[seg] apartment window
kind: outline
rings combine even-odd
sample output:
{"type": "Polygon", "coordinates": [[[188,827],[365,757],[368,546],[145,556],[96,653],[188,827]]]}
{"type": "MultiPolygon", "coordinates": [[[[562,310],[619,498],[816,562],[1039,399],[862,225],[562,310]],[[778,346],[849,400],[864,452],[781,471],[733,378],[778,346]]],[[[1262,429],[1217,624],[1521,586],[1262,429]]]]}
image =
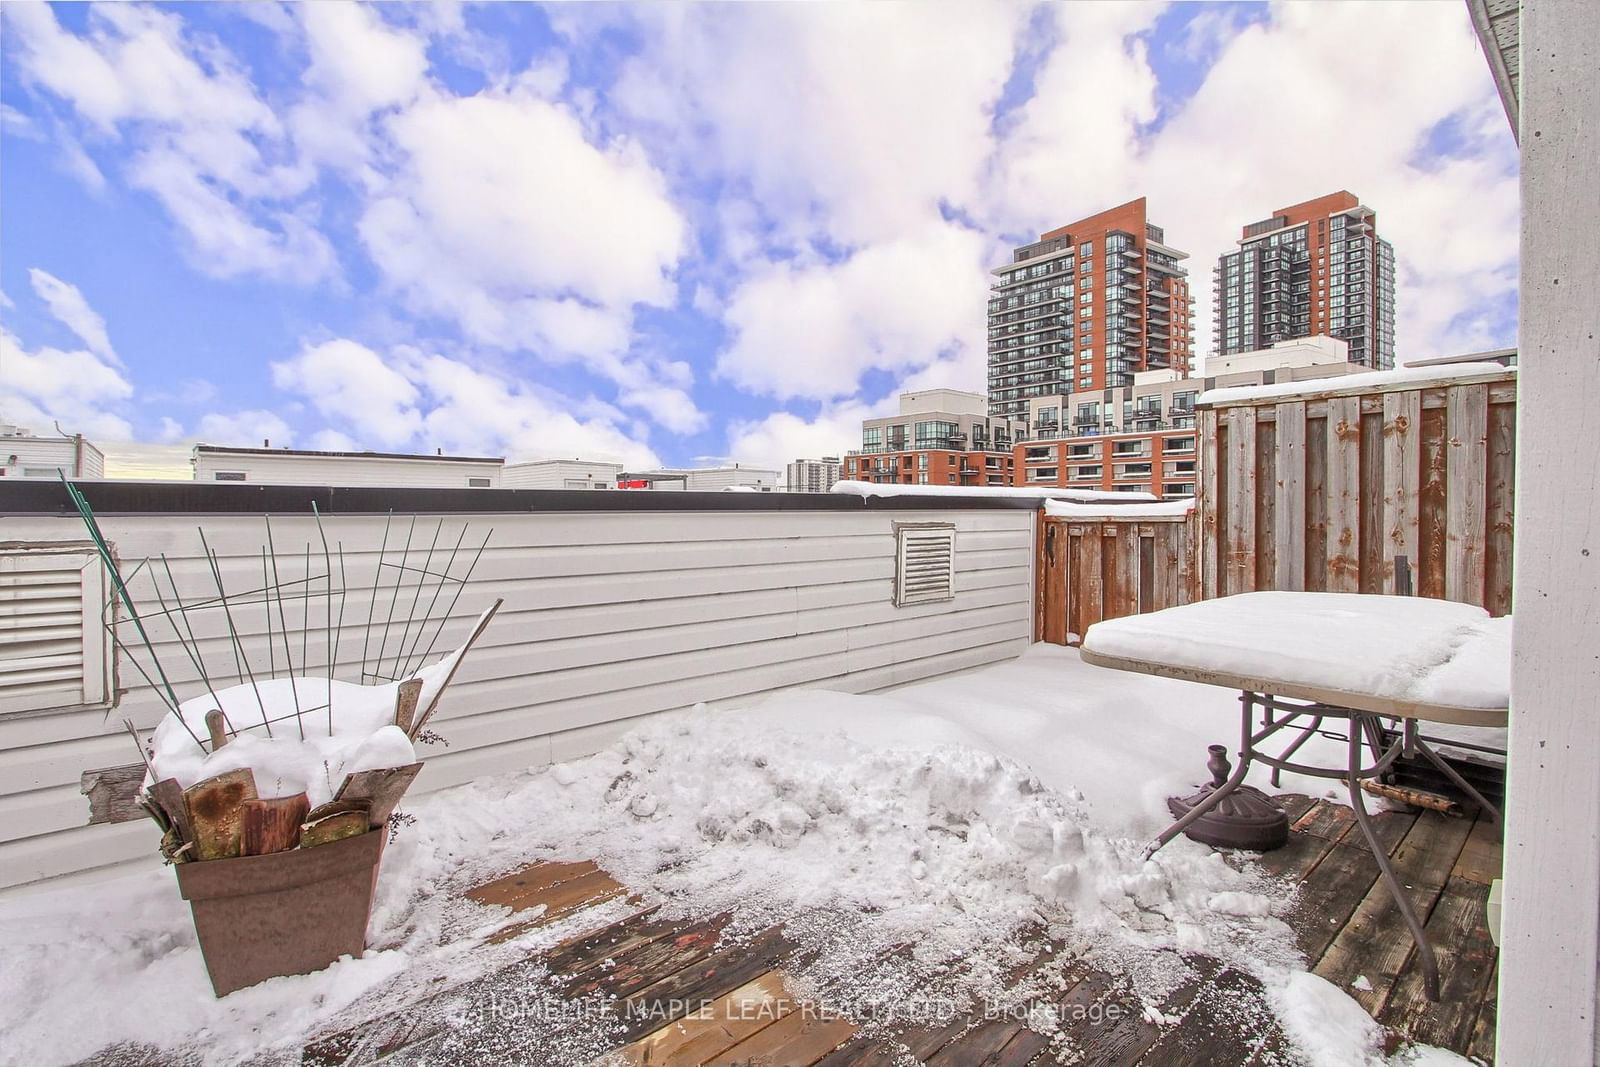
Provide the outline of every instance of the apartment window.
{"type": "Polygon", "coordinates": [[[1191,436],[1177,437],[1167,439],[1163,447],[1164,453],[1183,452],[1192,452],[1195,447],[1195,438],[1191,436]]]}
{"type": "Polygon", "coordinates": [[[214,474],[214,480],[219,481],[237,481],[242,482],[247,480],[246,473],[241,471],[216,471],[214,474]]]}
{"type": "Polygon", "coordinates": [[[1101,477],[1102,471],[1102,467],[1098,465],[1091,466],[1080,466],[1073,469],[1071,474],[1072,480],[1097,480],[1101,477]]]}
{"type": "Polygon", "coordinates": [[[1092,241],[1085,241],[1080,244],[1078,248],[1078,253],[1080,261],[1092,257],[1094,249],[1092,241]]]}
{"type": "Polygon", "coordinates": [[[109,703],[111,644],[99,620],[110,590],[105,571],[96,551],[59,544],[30,546],[0,553],[0,618],[7,618],[5,658],[0,658],[0,714],[109,703]]]}
{"type": "Polygon", "coordinates": [[[1091,276],[1086,275],[1079,278],[1079,290],[1086,290],[1092,287],[1093,279],[1091,276]]]}
{"type": "Polygon", "coordinates": [[[1058,411],[1057,407],[1052,406],[1038,408],[1037,418],[1037,422],[1040,426],[1047,424],[1054,424],[1058,421],[1057,417],[1058,411]]]}
{"type": "Polygon", "coordinates": [[[1088,458],[1094,456],[1099,446],[1096,444],[1074,444],[1069,446],[1068,451],[1069,458],[1088,458]]]}
{"type": "Polygon", "coordinates": [[[1058,478],[1058,468],[1052,467],[1040,467],[1038,468],[1030,468],[1028,476],[1030,481],[1039,482],[1055,482],[1058,478]]]}
{"type": "Polygon", "coordinates": [[[917,461],[917,466],[920,471],[927,471],[929,466],[929,458],[926,453],[918,454],[917,461]]]}
{"type": "Polygon", "coordinates": [[[491,480],[486,477],[469,477],[467,481],[468,487],[481,488],[487,488],[491,486],[491,480]]]}
{"type": "Polygon", "coordinates": [[[1113,446],[1113,454],[1117,456],[1136,455],[1145,455],[1146,442],[1141,439],[1115,442],[1113,446]]]}

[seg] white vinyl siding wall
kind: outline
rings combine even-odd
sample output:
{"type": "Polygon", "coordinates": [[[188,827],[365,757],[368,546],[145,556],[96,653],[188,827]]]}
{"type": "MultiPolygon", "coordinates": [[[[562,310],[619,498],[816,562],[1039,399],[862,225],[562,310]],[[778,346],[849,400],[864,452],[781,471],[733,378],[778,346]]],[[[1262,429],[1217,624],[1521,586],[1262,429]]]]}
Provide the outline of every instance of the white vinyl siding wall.
{"type": "MultiPolygon", "coordinates": [[[[430,748],[417,791],[440,789],[486,775],[583,756],[609,744],[643,715],[710,702],[726,706],[784,687],[803,685],[864,692],[1011,657],[1031,640],[1033,510],[988,509],[967,511],[617,512],[446,516],[447,533],[467,521],[479,539],[493,527],[493,537],[438,646],[445,650],[463,638],[468,622],[498,596],[506,603],[468,659],[431,725],[450,745],[430,748]],[[897,522],[951,522],[955,529],[955,599],[906,607],[893,604],[897,522]]],[[[120,724],[124,716],[148,730],[164,710],[133,669],[123,664],[116,684],[128,688],[117,707],[0,717],[0,890],[45,879],[118,873],[117,865],[155,862],[154,826],[146,821],[87,827],[88,801],[78,790],[82,771],[134,762],[138,756],[120,724]]],[[[101,527],[123,561],[167,552],[180,585],[197,594],[211,583],[198,552],[197,524],[242,584],[260,568],[261,516],[192,515],[102,516],[101,527]]],[[[383,534],[383,515],[332,515],[323,520],[330,541],[342,542],[353,574],[359,552],[369,568],[383,534]]],[[[8,516],[7,538],[34,541],[81,539],[76,518],[8,516]]],[[[279,547],[318,541],[308,518],[273,515],[273,535],[279,547]]],[[[344,658],[358,654],[366,598],[354,593],[346,604],[344,658]]],[[[209,642],[225,671],[231,662],[220,620],[209,642]]],[[[180,698],[197,692],[192,670],[181,673],[180,698]]],[[[261,641],[259,610],[243,624],[261,641]]],[[[175,646],[167,668],[184,658],[175,646]]],[[[309,659],[324,657],[314,639],[309,659]]]]}
{"type": "Polygon", "coordinates": [[[306,456],[285,452],[281,457],[257,452],[223,453],[196,452],[195,481],[215,482],[217,472],[243,473],[246,484],[328,486],[469,488],[469,478],[489,478],[488,488],[500,488],[503,464],[472,462],[422,456],[402,458],[347,456],[306,456]]]}

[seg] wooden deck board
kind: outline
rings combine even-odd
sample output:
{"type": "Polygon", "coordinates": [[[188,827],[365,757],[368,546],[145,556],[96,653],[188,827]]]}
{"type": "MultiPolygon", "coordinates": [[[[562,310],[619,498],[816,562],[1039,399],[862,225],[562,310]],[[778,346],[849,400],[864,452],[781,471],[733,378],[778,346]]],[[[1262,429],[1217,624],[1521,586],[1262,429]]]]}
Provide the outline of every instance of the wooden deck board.
{"type": "MultiPolygon", "coordinates": [[[[779,926],[731,941],[724,936],[728,917],[670,920],[651,908],[584,932],[433,1000],[481,1000],[485,990],[517,988],[552,974],[565,997],[615,997],[617,1021],[604,1036],[619,1053],[607,1062],[654,1066],[707,1063],[858,1067],[914,1063],[1016,1067],[1066,1061],[1116,1065],[1280,1064],[1293,1059],[1258,980],[1206,957],[1190,957],[1196,976],[1169,996],[1160,1010],[1178,1021],[1154,1026],[1120,980],[1073,965],[1051,997],[1062,1016],[1064,1034],[1052,1039],[1029,1028],[1021,1016],[973,1014],[889,1032],[860,1033],[853,1022],[787,997],[784,973],[806,961],[779,926]]],[[[1287,796],[1281,800],[1294,828],[1288,847],[1259,857],[1261,869],[1298,884],[1296,905],[1286,917],[1314,970],[1350,991],[1386,1026],[1392,1045],[1416,1040],[1487,1060],[1493,1056],[1497,955],[1486,929],[1483,903],[1500,862],[1498,836],[1487,820],[1455,819],[1432,813],[1375,815],[1375,828],[1425,918],[1438,950],[1445,997],[1436,1005],[1424,1000],[1413,947],[1348,808],[1326,800],[1287,796]],[[1349,988],[1359,973],[1375,987],[1369,994],[1349,988]]],[[[521,1048],[511,1023],[485,1023],[494,1033],[473,1034],[439,1025],[440,1012],[410,1008],[307,1046],[302,1062],[322,1064],[368,1063],[391,1055],[398,1062],[504,1047],[535,1063],[584,1063],[593,1056],[559,1051],[595,1039],[576,1026],[555,1034],[548,1053],[521,1048]]],[[[626,891],[593,864],[542,864],[498,879],[469,893],[474,900],[524,911],[544,906],[591,906],[626,891]]],[[[1048,958],[1048,953],[1011,974],[1018,984],[1048,958]]]]}
{"type": "MultiPolygon", "coordinates": [[[[1312,970],[1347,991],[1371,1013],[1378,1013],[1414,952],[1411,936],[1384,880],[1376,878],[1357,908],[1312,970]],[[1371,989],[1357,989],[1352,986],[1363,975],[1371,989]]],[[[1427,811],[1419,816],[1393,856],[1394,868],[1420,918],[1426,923],[1472,827],[1469,822],[1427,811]]]]}

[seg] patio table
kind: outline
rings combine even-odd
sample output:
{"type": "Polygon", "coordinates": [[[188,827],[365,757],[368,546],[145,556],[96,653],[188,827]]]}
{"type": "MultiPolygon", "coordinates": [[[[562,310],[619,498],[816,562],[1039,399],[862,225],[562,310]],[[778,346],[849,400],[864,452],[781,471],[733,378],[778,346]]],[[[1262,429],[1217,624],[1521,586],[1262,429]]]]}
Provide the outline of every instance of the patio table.
{"type": "Polygon", "coordinates": [[[1417,726],[1420,721],[1501,728],[1508,722],[1510,618],[1494,619],[1474,606],[1425,598],[1335,593],[1255,592],[1097,623],[1088,629],[1080,650],[1084,663],[1240,690],[1241,722],[1238,766],[1222,784],[1158,836],[1145,852],[1148,857],[1212,809],[1242,783],[1253,763],[1346,782],[1357,823],[1419,951],[1429,1000],[1439,1000],[1438,969],[1433,948],[1371,824],[1360,782],[1384,773],[1399,757],[1420,754],[1500,824],[1501,813],[1424,741],[1417,726]],[[1345,722],[1346,758],[1340,767],[1297,762],[1291,758],[1329,720],[1345,722]],[[1277,755],[1263,751],[1263,744],[1285,730],[1297,731],[1277,755]],[[1386,743],[1381,729],[1386,720],[1400,724],[1396,737],[1386,743]]]}

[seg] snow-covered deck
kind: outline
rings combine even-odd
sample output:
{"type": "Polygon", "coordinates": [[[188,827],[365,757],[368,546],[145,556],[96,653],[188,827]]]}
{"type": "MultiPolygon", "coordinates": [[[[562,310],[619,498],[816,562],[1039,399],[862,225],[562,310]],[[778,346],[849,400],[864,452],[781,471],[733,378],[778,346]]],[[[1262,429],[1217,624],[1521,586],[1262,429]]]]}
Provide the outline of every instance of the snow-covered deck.
{"type": "Polygon", "coordinates": [[[510,1062],[582,1064],[623,1048],[622,1062],[886,1063],[901,1045],[927,1063],[1458,1062],[1444,1052],[1403,1048],[1412,1040],[1479,1056],[1492,1055],[1495,956],[1482,913],[1499,850],[1484,826],[1431,813],[1380,815],[1380,829],[1440,948],[1446,996],[1438,1006],[1423,1001],[1406,938],[1368,854],[1348,841],[1349,809],[1304,794],[1327,785],[1285,777],[1295,829],[1288,847],[1256,861],[1180,840],[1145,862],[1143,843],[1168,820],[1162,800],[1204,778],[1205,745],[1236,733],[1237,704],[1216,688],[1089,667],[1071,650],[1038,644],[1018,659],[866,697],[819,690],[782,692],[755,708],[660,717],[590,759],[487,779],[417,800],[386,856],[366,955],[313,975],[275,980],[213,1000],[185,906],[166,871],[5,903],[0,928],[9,955],[0,982],[0,1033],[19,1062],[373,1062],[510,1062]]]}

